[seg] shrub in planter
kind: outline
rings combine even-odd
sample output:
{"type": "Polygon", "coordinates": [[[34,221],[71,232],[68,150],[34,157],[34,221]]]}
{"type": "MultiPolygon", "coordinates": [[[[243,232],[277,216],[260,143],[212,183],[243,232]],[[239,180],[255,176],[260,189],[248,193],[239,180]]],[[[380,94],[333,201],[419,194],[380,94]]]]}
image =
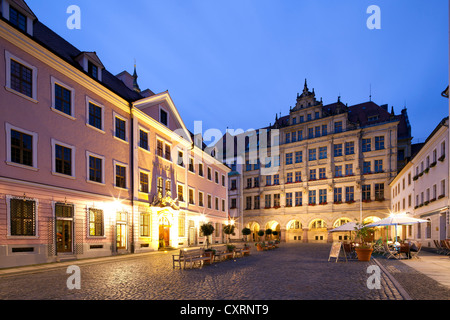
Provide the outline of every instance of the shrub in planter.
{"type": "Polygon", "coordinates": [[[214,229],[213,225],[208,223],[209,224],[203,224],[200,228],[201,232],[203,233],[206,238],[207,246],[208,249],[209,247],[209,236],[213,234],[214,230],[214,229]]]}

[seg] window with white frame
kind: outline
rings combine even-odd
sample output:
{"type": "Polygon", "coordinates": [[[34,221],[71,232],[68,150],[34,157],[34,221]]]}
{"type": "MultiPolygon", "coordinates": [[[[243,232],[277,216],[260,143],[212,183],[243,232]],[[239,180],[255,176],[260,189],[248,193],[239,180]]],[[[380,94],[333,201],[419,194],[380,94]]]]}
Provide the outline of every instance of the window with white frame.
{"type": "Polygon", "coordinates": [[[127,141],[127,119],[124,117],[114,112],[113,111],[114,129],[114,137],[124,141],[127,141]]]}
{"type": "Polygon", "coordinates": [[[87,97],[86,100],[86,106],[87,124],[91,127],[101,131],[104,132],[104,108],[102,105],[87,97]]]}
{"type": "Polygon", "coordinates": [[[37,149],[38,135],[37,133],[26,130],[13,126],[8,123],[5,124],[6,134],[6,147],[7,151],[6,160],[7,164],[23,167],[24,168],[37,169],[37,149]]]}
{"type": "Polygon", "coordinates": [[[128,165],[114,160],[113,165],[114,163],[114,175],[115,187],[124,189],[128,189],[127,178],[128,174],[128,165]]]}
{"type": "Polygon", "coordinates": [[[55,78],[51,76],[52,104],[52,110],[56,111],[61,114],[68,117],[73,118],[75,117],[75,90],[71,87],[55,78]]]}
{"type": "Polygon", "coordinates": [[[92,182],[104,184],[105,182],[105,158],[102,156],[87,151],[86,153],[87,163],[87,181],[92,182]]]}
{"type": "Polygon", "coordinates": [[[147,151],[150,151],[149,144],[149,131],[146,130],[141,127],[140,129],[139,127],[139,147],[147,151]]]}
{"type": "Polygon", "coordinates": [[[69,177],[75,177],[75,147],[61,142],[54,139],[51,140],[52,150],[52,173],[59,175],[63,175],[69,177]]]}
{"type": "Polygon", "coordinates": [[[30,237],[37,236],[37,200],[33,199],[23,198],[18,198],[10,196],[6,196],[7,203],[8,221],[8,235],[13,236],[30,237]]]}
{"type": "Polygon", "coordinates": [[[6,89],[11,92],[17,93],[21,96],[30,99],[34,102],[37,102],[37,68],[21,59],[13,55],[9,52],[5,50],[6,70],[6,89]]]}

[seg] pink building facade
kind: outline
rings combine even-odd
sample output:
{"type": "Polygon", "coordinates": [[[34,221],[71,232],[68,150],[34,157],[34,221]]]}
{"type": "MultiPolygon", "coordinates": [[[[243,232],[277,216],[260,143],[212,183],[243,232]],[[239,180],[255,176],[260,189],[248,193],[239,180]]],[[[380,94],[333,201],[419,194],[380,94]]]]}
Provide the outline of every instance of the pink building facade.
{"type": "Polygon", "coordinates": [[[0,43],[0,268],[126,253],[153,251],[161,247],[182,247],[205,244],[207,239],[198,231],[202,223],[213,223],[216,231],[210,240],[214,243],[224,241],[222,230],[224,224],[228,223],[227,175],[230,169],[195,145],[168,92],[155,94],[149,90],[139,91],[135,77],[125,72],[115,76],[109,73],[94,52],[79,51],[36,19],[33,13],[23,1],[1,0],[0,43]]]}

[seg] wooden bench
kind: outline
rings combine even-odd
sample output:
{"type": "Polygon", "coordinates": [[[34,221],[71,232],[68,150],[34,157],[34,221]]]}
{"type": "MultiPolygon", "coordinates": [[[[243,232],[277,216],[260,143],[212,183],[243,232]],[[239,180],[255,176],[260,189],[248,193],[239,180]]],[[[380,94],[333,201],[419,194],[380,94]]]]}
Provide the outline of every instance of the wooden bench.
{"type": "Polygon", "coordinates": [[[183,269],[186,269],[186,264],[190,264],[190,268],[192,269],[194,265],[198,262],[200,267],[202,267],[204,262],[205,261],[210,259],[210,257],[209,256],[205,256],[204,250],[202,249],[185,250],[181,249],[179,255],[173,255],[173,267],[174,269],[177,264],[181,269],[181,265],[183,262],[183,269]]]}
{"type": "Polygon", "coordinates": [[[234,251],[232,252],[228,252],[228,250],[226,246],[218,246],[220,247],[215,247],[212,249],[216,251],[215,252],[214,258],[216,261],[216,257],[220,262],[222,259],[223,258],[228,258],[226,257],[233,258],[234,256],[234,251]]]}
{"type": "Polygon", "coordinates": [[[236,257],[240,256],[242,257],[250,254],[250,247],[248,246],[237,246],[235,249],[235,255],[236,257]]]}

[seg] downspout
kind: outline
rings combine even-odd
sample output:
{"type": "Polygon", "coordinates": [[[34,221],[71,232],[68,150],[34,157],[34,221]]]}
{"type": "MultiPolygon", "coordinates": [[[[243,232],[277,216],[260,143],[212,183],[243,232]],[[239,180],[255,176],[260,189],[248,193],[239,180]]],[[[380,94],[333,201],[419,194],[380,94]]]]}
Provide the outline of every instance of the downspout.
{"type": "Polygon", "coordinates": [[[131,171],[130,169],[131,191],[131,206],[132,212],[131,235],[131,253],[135,253],[135,239],[134,234],[135,224],[134,226],[135,220],[135,210],[134,206],[135,186],[135,181],[134,183],[135,178],[134,157],[134,126],[133,107],[133,103],[129,101],[130,115],[130,124],[131,122],[130,129],[130,163],[131,171]]]}

